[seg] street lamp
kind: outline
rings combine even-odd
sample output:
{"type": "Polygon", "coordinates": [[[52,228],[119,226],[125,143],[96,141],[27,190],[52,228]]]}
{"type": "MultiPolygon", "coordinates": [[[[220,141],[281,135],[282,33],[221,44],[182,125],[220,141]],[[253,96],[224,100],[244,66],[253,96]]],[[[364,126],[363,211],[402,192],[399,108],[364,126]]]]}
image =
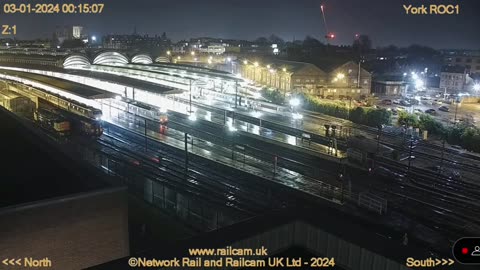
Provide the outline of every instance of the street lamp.
{"type": "Polygon", "coordinates": [[[195,56],[195,52],[193,51],[191,51],[191,55],[194,56],[195,56]]]}
{"type": "Polygon", "coordinates": [[[197,120],[196,114],[192,113],[191,112],[188,118],[189,120],[193,122],[197,120]]]}
{"type": "Polygon", "coordinates": [[[473,90],[476,91],[480,91],[480,84],[474,84],[473,86],[473,90]]]}
{"type": "Polygon", "coordinates": [[[296,107],[299,105],[300,105],[300,100],[297,98],[292,98],[289,102],[291,106],[295,108],[296,107]]]}
{"type": "Polygon", "coordinates": [[[171,55],[171,51],[167,51],[166,53],[169,57],[171,55]]]}

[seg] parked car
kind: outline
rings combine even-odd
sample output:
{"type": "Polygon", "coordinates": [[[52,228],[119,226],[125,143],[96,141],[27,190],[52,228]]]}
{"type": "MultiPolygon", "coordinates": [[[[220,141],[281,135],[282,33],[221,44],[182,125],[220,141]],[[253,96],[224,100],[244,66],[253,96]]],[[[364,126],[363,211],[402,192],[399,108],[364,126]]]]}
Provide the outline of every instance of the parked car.
{"type": "Polygon", "coordinates": [[[397,107],[396,110],[399,111],[404,111],[407,110],[403,107],[397,107]]]}
{"type": "Polygon", "coordinates": [[[444,112],[449,112],[449,107],[445,106],[442,106],[437,109],[444,112]]]}
{"type": "Polygon", "coordinates": [[[400,105],[406,106],[410,106],[411,105],[408,101],[404,100],[401,100],[400,103],[400,105]]]}
{"type": "Polygon", "coordinates": [[[393,104],[398,104],[396,105],[400,104],[400,100],[399,99],[395,99],[394,101],[393,99],[393,104]]]}
{"type": "Polygon", "coordinates": [[[419,109],[415,109],[414,112],[415,114],[419,114],[423,113],[423,111],[419,109]]]}
{"type": "Polygon", "coordinates": [[[392,100],[388,99],[385,99],[381,102],[385,105],[392,105],[392,100]]]}
{"type": "Polygon", "coordinates": [[[432,115],[436,115],[436,110],[434,109],[428,109],[424,111],[426,112],[425,113],[432,115]]]}
{"type": "Polygon", "coordinates": [[[419,103],[420,102],[416,99],[412,99],[408,100],[409,103],[413,105],[418,105],[419,103]]]}

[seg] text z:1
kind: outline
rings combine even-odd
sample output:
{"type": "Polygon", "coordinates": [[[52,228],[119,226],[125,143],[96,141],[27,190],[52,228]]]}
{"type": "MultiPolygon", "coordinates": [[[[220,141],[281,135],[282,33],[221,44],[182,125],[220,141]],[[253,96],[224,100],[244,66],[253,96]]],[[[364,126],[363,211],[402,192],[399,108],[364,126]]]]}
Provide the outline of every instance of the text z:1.
{"type": "Polygon", "coordinates": [[[12,35],[10,34],[16,35],[16,31],[17,29],[16,25],[11,25],[13,26],[7,25],[2,25],[2,35],[12,35]]]}

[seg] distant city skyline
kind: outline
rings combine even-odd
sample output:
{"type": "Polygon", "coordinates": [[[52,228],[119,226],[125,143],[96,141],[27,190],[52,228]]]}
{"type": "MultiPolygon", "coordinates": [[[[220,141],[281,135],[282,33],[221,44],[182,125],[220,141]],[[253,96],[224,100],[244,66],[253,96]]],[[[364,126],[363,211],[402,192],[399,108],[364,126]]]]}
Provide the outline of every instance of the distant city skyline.
{"type": "MultiPolygon", "coordinates": [[[[110,34],[132,34],[135,26],[139,34],[160,35],[164,32],[174,41],[199,37],[252,40],[262,36],[267,37],[274,34],[287,41],[295,39],[302,40],[309,35],[325,43],[326,27],[321,15],[320,5],[324,4],[328,32],[335,32],[336,38],[329,43],[336,45],[351,45],[356,34],[369,35],[373,43],[373,47],[393,45],[401,47],[418,44],[439,49],[480,49],[480,36],[476,35],[480,21],[478,14],[480,10],[480,0],[446,0],[442,2],[422,0],[371,0],[367,1],[349,0],[328,1],[312,0],[264,0],[260,1],[248,0],[185,0],[180,4],[176,2],[141,0],[131,1],[120,0],[113,2],[105,2],[104,14],[88,15],[47,15],[3,14],[3,24],[16,24],[18,39],[51,38],[56,26],[69,25],[81,25],[87,27],[92,35],[100,36],[110,34]],[[402,4],[434,4],[447,4],[451,3],[460,5],[460,15],[406,15],[402,4]]],[[[61,3],[67,0],[57,0],[61,3]]]]}

